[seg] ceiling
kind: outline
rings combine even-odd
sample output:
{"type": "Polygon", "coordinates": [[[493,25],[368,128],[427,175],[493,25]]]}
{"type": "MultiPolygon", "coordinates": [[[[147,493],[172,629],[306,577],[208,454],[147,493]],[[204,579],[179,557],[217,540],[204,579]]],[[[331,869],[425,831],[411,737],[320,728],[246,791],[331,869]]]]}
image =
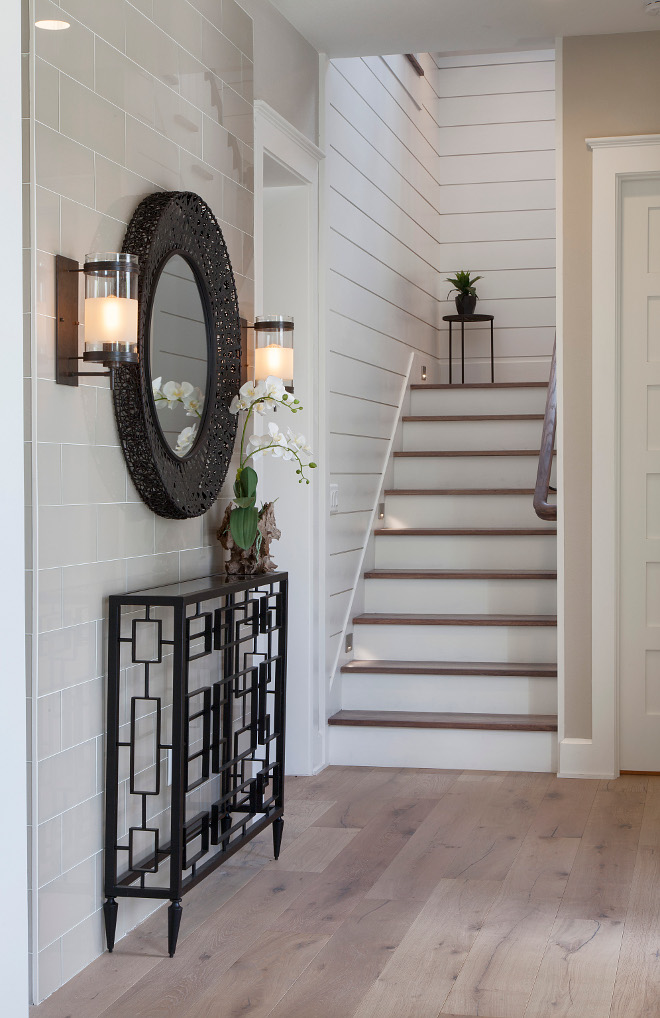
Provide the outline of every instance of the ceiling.
{"type": "Polygon", "coordinates": [[[644,11],[644,0],[270,0],[315,48],[332,56],[348,56],[427,52],[441,53],[522,50],[552,46],[557,36],[604,34],[660,30],[660,16],[651,16],[644,11]]]}

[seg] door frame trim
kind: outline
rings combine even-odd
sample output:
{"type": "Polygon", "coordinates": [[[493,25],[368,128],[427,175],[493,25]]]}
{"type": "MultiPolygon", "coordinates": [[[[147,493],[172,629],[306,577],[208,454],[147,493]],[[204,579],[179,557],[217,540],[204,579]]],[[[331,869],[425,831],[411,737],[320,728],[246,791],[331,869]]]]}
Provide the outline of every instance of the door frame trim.
{"type": "MultiPolygon", "coordinates": [[[[305,401],[305,419],[315,456],[320,464],[327,464],[326,437],[325,333],[323,327],[323,278],[325,270],[320,224],[324,152],[264,100],[254,101],[254,231],[255,313],[262,314],[272,309],[264,307],[264,155],[268,156],[288,171],[306,189],[309,206],[309,236],[306,241],[309,270],[308,318],[311,325],[310,334],[303,337],[311,352],[304,381],[298,368],[296,374],[308,395],[305,401]]],[[[325,470],[321,466],[308,493],[310,503],[308,526],[298,534],[299,542],[307,545],[309,566],[304,579],[309,598],[311,624],[307,633],[293,629],[301,656],[305,657],[308,682],[304,687],[295,686],[296,672],[289,667],[290,702],[296,702],[297,714],[305,717],[305,723],[294,732],[290,725],[287,746],[287,766],[293,774],[314,774],[326,765],[328,759],[326,718],[325,605],[325,470]]]]}
{"type": "Polygon", "coordinates": [[[586,143],[593,155],[592,242],[592,634],[592,739],[563,740],[561,750],[561,773],[617,778],[619,774],[619,653],[620,449],[620,218],[622,181],[627,178],[660,173],[660,134],[630,137],[588,139],[586,143]]]}

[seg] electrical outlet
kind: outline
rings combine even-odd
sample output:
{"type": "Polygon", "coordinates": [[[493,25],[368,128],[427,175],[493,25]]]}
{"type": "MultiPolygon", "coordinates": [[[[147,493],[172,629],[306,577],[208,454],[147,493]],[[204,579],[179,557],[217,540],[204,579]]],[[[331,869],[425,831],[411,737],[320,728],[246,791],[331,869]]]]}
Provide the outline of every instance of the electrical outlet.
{"type": "Polygon", "coordinates": [[[339,513],[339,489],[338,484],[330,484],[329,489],[329,511],[331,515],[339,513]]]}

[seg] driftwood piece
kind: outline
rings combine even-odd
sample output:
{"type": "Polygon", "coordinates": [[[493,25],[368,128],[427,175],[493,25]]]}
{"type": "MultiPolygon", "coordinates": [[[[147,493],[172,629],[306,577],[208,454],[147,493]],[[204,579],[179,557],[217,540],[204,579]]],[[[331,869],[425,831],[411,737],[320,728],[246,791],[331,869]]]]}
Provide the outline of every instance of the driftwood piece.
{"type": "Polygon", "coordinates": [[[271,542],[280,538],[281,533],[276,524],[273,502],[264,503],[259,515],[258,534],[261,538],[260,545],[258,539],[250,549],[244,549],[235,544],[230,531],[230,516],[234,506],[232,502],[228,505],[221,524],[217,531],[217,537],[223,548],[230,553],[229,560],[225,562],[225,571],[230,575],[251,575],[268,573],[277,570],[277,566],[269,555],[271,542]],[[259,543],[258,555],[256,548],[259,543]]]}

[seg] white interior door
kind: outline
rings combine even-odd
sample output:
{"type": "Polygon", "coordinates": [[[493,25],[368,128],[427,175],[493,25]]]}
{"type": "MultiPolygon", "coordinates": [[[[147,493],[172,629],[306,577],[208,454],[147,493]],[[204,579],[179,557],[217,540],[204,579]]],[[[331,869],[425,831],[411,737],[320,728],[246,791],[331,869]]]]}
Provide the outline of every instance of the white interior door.
{"type": "Polygon", "coordinates": [[[620,299],[621,429],[620,656],[619,682],[620,720],[620,769],[660,772],[660,175],[624,179],[621,186],[620,222],[621,252],[620,299]]]}

